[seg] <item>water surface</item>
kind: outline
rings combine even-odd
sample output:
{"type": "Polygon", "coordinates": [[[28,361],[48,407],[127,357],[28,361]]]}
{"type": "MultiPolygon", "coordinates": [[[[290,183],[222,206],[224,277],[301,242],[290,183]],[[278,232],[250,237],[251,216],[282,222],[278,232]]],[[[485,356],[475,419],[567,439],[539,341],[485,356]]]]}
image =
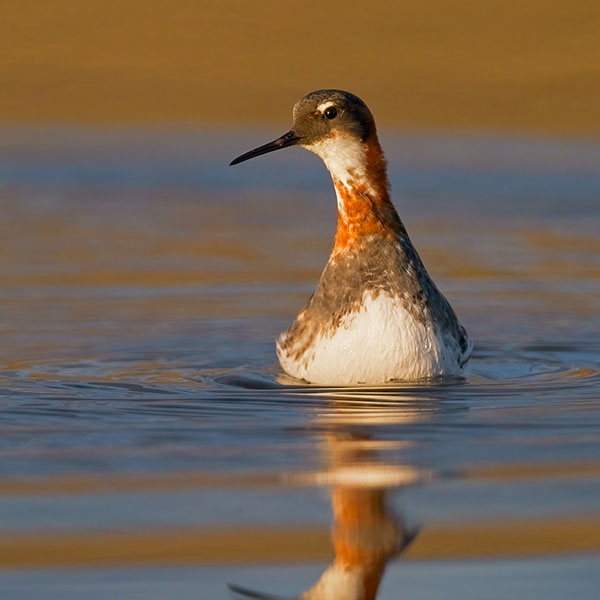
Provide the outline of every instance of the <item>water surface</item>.
{"type": "MultiPolygon", "coordinates": [[[[335,203],[327,174],[315,157],[292,149],[228,169],[228,159],[277,135],[270,132],[223,133],[166,129],[102,131],[6,129],[0,149],[1,248],[0,447],[0,587],[2,598],[209,598],[227,597],[227,582],[290,597],[312,586],[331,562],[360,582],[382,580],[378,597],[446,598],[597,597],[600,544],[600,340],[600,145],[588,142],[476,137],[399,136],[386,138],[395,203],[432,276],[450,300],[473,339],[476,348],[464,380],[438,384],[400,384],[369,388],[328,388],[306,385],[283,376],[275,360],[274,341],[310,295],[329,252],[335,224],[335,203]]],[[[353,597],[342,580],[338,597],[353,597]]]]}

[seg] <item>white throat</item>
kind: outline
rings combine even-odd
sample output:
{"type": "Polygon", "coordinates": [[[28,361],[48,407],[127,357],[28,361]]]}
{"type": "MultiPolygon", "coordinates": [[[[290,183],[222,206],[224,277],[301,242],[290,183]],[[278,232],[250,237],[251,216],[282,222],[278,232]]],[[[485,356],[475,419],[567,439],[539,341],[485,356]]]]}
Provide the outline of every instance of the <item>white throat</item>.
{"type": "MultiPolygon", "coordinates": [[[[305,147],[305,148],[318,155],[324,162],[332,177],[334,183],[342,183],[347,189],[359,183],[368,185],[365,164],[366,160],[364,144],[353,136],[339,134],[325,138],[305,147]]],[[[339,210],[343,210],[343,203],[336,186],[336,193],[339,210]]]]}

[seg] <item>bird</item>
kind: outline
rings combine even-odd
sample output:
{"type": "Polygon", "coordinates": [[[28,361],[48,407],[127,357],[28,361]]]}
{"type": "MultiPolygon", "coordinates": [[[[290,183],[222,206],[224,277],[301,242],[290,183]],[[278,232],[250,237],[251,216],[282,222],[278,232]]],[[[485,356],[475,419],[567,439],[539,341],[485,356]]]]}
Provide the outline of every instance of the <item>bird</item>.
{"type": "Polygon", "coordinates": [[[332,250],[315,291],[289,328],[277,338],[276,352],[283,371],[292,377],[314,384],[329,386],[375,385],[403,381],[419,381],[461,377],[473,347],[454,310],[430,277],[391,200],[386,159],[378,139],[374,117],[364,101],[349,91],[325,89],[310,92],[294,105],[292,129],[277,139],[243,154],[231,161],[231,166],[273,151],[297,145],[318,155],[331,174],[337,202],[337,227],[332,250]]]}

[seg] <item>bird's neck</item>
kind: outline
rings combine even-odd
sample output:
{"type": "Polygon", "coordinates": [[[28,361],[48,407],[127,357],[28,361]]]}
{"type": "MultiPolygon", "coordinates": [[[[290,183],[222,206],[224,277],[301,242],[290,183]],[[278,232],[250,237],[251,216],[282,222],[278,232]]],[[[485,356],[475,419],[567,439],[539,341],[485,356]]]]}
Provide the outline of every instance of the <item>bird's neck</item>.
{"type": "Polygon", "coordinates": [[[366,236],[371,235],[394,236],[401,225],[395,210],[390,200],[386,160],[376,135],[374,134],[364,141],[351,136],[338,135],[322,142],[314,150],[324,161],[332,177],[337,198],[338,212],[338,222],[333,253],[337,254],[355,246],[366,236]]]}

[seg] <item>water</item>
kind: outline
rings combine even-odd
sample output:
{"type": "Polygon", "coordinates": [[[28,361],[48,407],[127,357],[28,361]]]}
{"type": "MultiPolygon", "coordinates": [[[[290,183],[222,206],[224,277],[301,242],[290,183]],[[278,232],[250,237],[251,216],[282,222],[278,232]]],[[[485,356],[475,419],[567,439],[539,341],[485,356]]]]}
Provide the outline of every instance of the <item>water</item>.
{"type": "Polygon", "coordinates": [[[315,157],[290,149],[229,169],[226,160],[277,135],[278,131],[229,133],[175,130],[30,130],[6,129],[0,147],[1,231],[0,466],[0,589],[2,598],[227,598],[227,582],[289,598],[314,585],[330,563],[336,597],[353,598],[353,587],[373,591],[381,577],[378,598],[416,598],[597,597],[600,544],[600,238],[600,144],[486,137],[391,136],[382,140],[388,152],[395,203],[432,276],[451,301],[476,346],[464,380],[440,384],[407,384],[348,389],[307,386],[283,376],[275,360],[274,341],[310,295],[328,254],[335,225],[335,206],[328,176],[315,157]]]}

